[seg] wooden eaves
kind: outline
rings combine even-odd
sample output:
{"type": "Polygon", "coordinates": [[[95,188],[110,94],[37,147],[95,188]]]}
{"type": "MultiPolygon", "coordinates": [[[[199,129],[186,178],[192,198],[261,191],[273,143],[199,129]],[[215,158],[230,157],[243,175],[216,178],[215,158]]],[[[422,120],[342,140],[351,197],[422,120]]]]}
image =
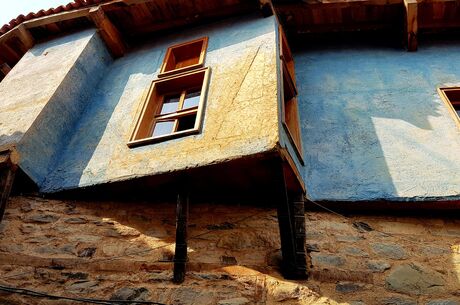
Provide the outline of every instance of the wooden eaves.
{"type": "Polygon", "coordinates": [[[124,55],[127,47],[138,36],[148,35],[169,29],[245,13],[257,10],[260,3],[256,0],[202,1],[197,1],[202,4],[196,7],[188,1],[182,0],[115,0],[79,8],[71,8],[62,12],[53,14],[24,21],[7,32],[0,36],[0,81],[35,42],[53,35],[58,35],[65,32],[92,26],[96,27],[112,55],[116,58],[124,55]]]}

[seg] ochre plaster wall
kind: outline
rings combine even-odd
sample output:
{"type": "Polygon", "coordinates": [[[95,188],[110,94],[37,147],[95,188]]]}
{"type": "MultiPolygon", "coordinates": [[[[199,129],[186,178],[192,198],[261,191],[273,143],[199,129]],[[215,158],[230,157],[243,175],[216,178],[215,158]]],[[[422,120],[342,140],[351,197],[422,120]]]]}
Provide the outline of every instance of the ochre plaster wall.
{"type": "Polygon", "coordinates": [[[460,85],[460,46],[458,42],[424,42],[417,52],[408,53],[403,50],[384,46],[325,46],[317,45],[294,52],[305,158],[304,177],[310,197],[314,200],[397,200],[460,199],[460,130],[454,118],[438,94],[437,87],[460,85]]]}
{"type": "MultiPolygon", "coordinates": [[[[453,218],[442,217],[373,215],[341,217],[330,213],[306,212],[307,246],[312,262],[309,281],[286,281],[279,273],[280,248],[276,210],[247,206],[195,203],[191,205],[189,224],[189,268],[185,283],[178,285],[171,284],[175,228],[175,204],[154,204],[135,202],[93,202],[48,200],[36,197],[19,197],[11,197],[0,230],[0,284],[14,286],[67,296],[101,298],[134,298],[162,302],[166,304],[198,305],[231,304],[309,304],[456,305],[460,304],[460,222],[453,218]]],[[[63,304],[62,301],[37,299],[0,292],[0,304],[63,304]]]]}
{"type": "Polygon", "coordinates": [[[268,151],[274,149],[278,142],[278,120],[275,41],[275,21],[273,17],[250,16],[204,26],[160,39],[151,44],[138,49],[115,61],[94,93],[69,142],[65,147],[57,164],[41,186],[41,191],[48,192],[150,175],[211,164],[268,151]],[[136,119],[151,82],[156,78],[167,47],[177,43],[188,41],[203,36],[209,36],[209,44],[204,65],[211,68],[211,73],[204,116],[203,130],[200,134],[131,149],[127,145],[136,119]]]}

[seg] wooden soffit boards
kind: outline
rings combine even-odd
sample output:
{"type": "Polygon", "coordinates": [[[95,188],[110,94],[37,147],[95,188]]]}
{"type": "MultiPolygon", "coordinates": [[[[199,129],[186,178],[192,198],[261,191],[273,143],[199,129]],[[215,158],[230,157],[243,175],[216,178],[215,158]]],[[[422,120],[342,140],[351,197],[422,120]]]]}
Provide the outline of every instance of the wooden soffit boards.
{"type": "MultiPolygon", "coordinates": [[[[188,0],[115,0],[77,8],[70,7],[60,12],[26,20],[17,17],[17,26],[0,36],[0,64],[6,63],[11,69],[35,42],[47,39],[51,37],[89,27],[97,27],[103,40],[114,57],[119,57],[124,54],[127,46],[138,41],[140,36],[190,25],[198,24],[223,18],[259,10],[259,2],[255,0],[228,0],[224,1],[212,0],[196,0],[192,2],[188,0]]],[[[4,76],[5,66],[3,66],[0,79],[4,76]]]]}
{"type": "Polygon", "coordinates": [[[398,28],[404,29],[411,36],[409,49],[416,49],[416,43],[413,39],[417,34],[417,30],[437,30],[453,28],[460,28],[460,1],[456,0],[302,0],[273,0],[275,10],[286,29],[297,34],[351,31],[359,31],[398,28]]]}

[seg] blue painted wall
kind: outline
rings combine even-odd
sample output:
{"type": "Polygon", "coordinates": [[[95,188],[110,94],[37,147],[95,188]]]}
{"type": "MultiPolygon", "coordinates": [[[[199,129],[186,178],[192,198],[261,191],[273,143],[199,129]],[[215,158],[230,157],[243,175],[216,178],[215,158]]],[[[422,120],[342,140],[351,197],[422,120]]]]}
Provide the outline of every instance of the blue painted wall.
{"type": "Polygon", "coordinates": [[[309,196],[314,200],[370,200],[377,199],[400,200],[415,200],[445,198],[460,198],[460,132],[451,114],[437,92],[439,86],[460,85],[460,44],[438,42],[422,44],[418,52],[408,53],[402,50],[383,47],[351,46],[307,48],[294,52],[299,95],[299,103],[306,162],[303,173],[309,196]]]}
{"type": "MultiPolygon", "coordinates": [[[[20,167],[40,186],[46,177],[59,164],[62,152],[67,146],[76,125],[85,108],[90,101],[90,97],[112,60],[104,44],[94,30],[88,30],[34,46],[29,52],[34,57],[35,61],[41,61],[43,65],[55,66],[55,71],[51,70],[50,74],[36,72],[39,78],[48,79],[50,84],[54,85],[51,96],[47,98],[46,103],[32,123],[17,146],[20,157],[20,167]],[[65,67],[61,65],[59,55],[56,59],[48,53],[54,52],[61,56],[75,57],[75,61],[68,62],[65,67]],[[61,73],[65,71],[64,77],[55,79],[52,75],[54,72],[61,73]]],[[[33,74],[34,70],[29,67],[29,75],[33,74]]],[[[28,85],[38,91],[41,90],[28,83],[28,85]]],[[[29,103],[34,103],[33,97],[29,103]]]]}

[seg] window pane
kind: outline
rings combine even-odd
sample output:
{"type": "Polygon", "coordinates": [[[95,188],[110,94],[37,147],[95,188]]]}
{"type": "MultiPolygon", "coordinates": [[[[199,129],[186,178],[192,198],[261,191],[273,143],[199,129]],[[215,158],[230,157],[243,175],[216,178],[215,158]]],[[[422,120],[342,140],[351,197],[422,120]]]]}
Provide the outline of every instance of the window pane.
{"type": "Polygon", "coordinates": [[[200,91],[195,91],[197,92],[191,92],[186,94],[184,101],[183,108],[184,109],[195,107],[196,107],[199,105],[200,97],[200,91]]]}
{"type": "Polygon", "coordinates": [[[196,118],[196,114],[192,114],[194,115],[190,115],[179,118],[179,121],[177,131],[182,131],[192,129],[194,128],[196,118]]]}
{"type": "Polygon", "coordinates": [[[170,134],[174,131],[173,130],[175,121],[173,120],[171,121],[165,121],[157,122],[155,125],[152,136],[155,136],[153,137],[170,134]]]}
{"type": "Polygon", "coordinates": [[[169,113],[176,112],[177,110],[180,98],[180,94],[176,94],[178,95],[166,96],[164,99],[162,107],[160,114],[164,114],[169,113]]]}

